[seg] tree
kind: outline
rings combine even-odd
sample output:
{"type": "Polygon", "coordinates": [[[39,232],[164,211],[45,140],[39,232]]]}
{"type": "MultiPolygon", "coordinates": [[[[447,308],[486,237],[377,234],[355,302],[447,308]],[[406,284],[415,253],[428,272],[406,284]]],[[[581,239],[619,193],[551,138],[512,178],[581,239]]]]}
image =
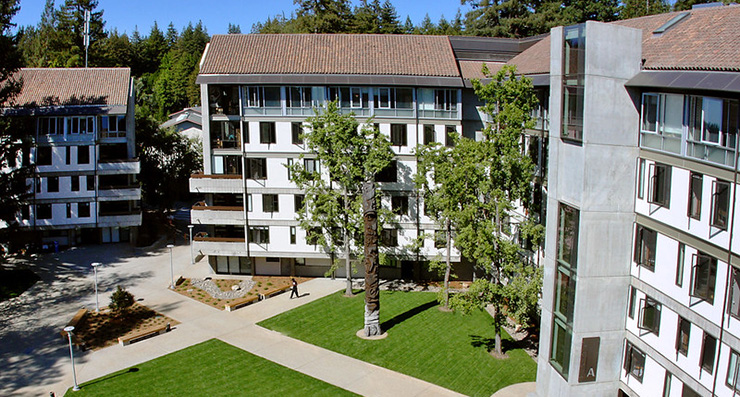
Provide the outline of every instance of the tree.
{"type": "MultiPolygon", "coordinates": [[[[471,260],[478,269],[484,272],[485,277],[473,284],[468,292],[454,296],[451,300],[452,307],[464,310],[489,304],[495,308],[494,325],[496,335],[495,352],[502,356],[501,341],[501,328],[505,319],[505,313],[519,315],[521,306],[526,306],[528,294],[521,291],[521,286],[534,283],[536,290],[538,272],[521,260],[519,245],[510,237],[504,220],[517,204],[527,197],[533,175],[533,165],[529,157],[523,154],[521,143],[524,129],[533,127],[530,111],[537,102],[530,79],[517,77],[514,66],[506,66],[493,76],[484,65],[483,73],[492,80],[486,85],[477,80],[472,81],[475,93],[484,104],[480,109],[493,120],[484,127],[482,140],[460,139],[450,151],[450,155],[455,165],[451,175],[437,174],[441,181],[448,184],[453,203],[449,212],[453,229],[456,233],[455,244],[463,256],[471,260]]],[[[520,224],[520,228],[528,227],[527,222],[520,224]]]]}
{"type": "Polygon", "coordinates": [[[362,246],[363,237],[361,235],[363,220],[362,203],[362,187],[364,182],[373,180],[374,176],[389,165],[394,156],[388,139],[373,128],[371,120],[361,126],[352,114],[342,114],[336,102],[329,102],[325,110],[317,111],[316,115],[305,120],[308,125],[301,136],[310,155],[302,154],[299,160],[290,169],[292,179],[298,187],[305,190],[305,202],[298,219],[302,227],[311,238],[331,252],[341,251],[344,257],[347,282],[345,294],[352,295],[351,260],[353,249],[362,246]],[[329,178],[322,178],[319,167],[327,172],[329,178]],[[318,167],[312,160],[318,160],[318,167]]]}
{"type": "Polygon", "coordinates": [[[670,11],[670,5],[664,0],[625,0],[622,5],[620,11],[620,19],[628,19],[651,15],[664,13],[670,11]]]}
{"type": "Polygon", "coordinates": [[[352,17],[350,5],[348,0],[294,0],[294,4],[298,6],[296,17],[301,32],[316,33],[344,33],[348,32],[352,17]]]}
{"type": "Polygon", "coordinates": [[[462,0],[463,4],[467,3],[471,5],[471,9],[466,15],[465,29],[467,34],[478,36],[505,37],[521,38],[530,36],[540,32],[533,32],[529,20],[533,12],[533,9],[528,2],[520,0],[462,0]]]}
{"type": "Polygon", "coordinates": [[[134,303],[134,296],[129,292],[123,288],[119,285],[116,290],[112,294],[110,298],[110,302],[109,307],[112,311],[119,313],[124,311],[131,307],[134,303]]]}
{"type": "MultiPolygon", "coordinates": [[[[0,211],[0,221],[5,222],[4,235],[1,240],[8,241],[13,235],[18,225],[17,218],[21,206],[25,204],[28,194],[27,178],[31,175],[28,163],[30,148],[30,141],[27,132],[29,128],[23,125],[26,119],[15,117],[0,117],[0,165],[5,169],[0,175],[0,195],[3,199],[3,205],[0,211]]],[[[15,25],[10,22],[19,9],[19,0],[0,0],[0,109],[5,107],[5,112],[10,112],[15,105],[14,100],[21,90],[23,82],[16,75],[22,64],[22,57],[18,47],[18,36],[10,33],[10,29],[15,25]]]]}
{"type": "Polygon", "coordinates": [[[241,31],[240,25],[236,24],[233,24],[229,23],[228,26],[228,34],[239,34],[243,33],[241,31]]]}

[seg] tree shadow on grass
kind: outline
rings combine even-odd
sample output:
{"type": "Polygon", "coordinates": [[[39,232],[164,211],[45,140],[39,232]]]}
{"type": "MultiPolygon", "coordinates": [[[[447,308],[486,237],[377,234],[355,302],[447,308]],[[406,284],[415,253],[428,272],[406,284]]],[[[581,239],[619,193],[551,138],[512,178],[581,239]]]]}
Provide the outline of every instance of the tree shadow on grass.
{"type": "Polygon", "coordinates": [[[423,304],[416,307],[400,314],[395,316],[392,318],[381,323],[381,331],[386,332],[395,326],[426,310],[438,305],[438,302],[435,300],[423,304]]]}
{"type": "MultiPolygon", "coordinates": [[[[487,352],[492,352],[495,348],[495,338],[491,338],[474,335],[469,335],[471,339],[471,346],[478,348],[483,346],[487,352]]],[[[512,350],[518,349],[522,348],[520,342],[514,340],[508,339],[502,337],[501,343],[502,347],[502,351],[504,354],[512,350]]]]}
{"type": "Polygon", "coordinates": [[[92,381],[86,382],[81,387],[87,387],[101,382],[105,382],[114,378],[132,373],[138,372],[140,370],[136,367],[132,367],[125,370],[119,371],[112,374],[101,377],[92,381]]]}

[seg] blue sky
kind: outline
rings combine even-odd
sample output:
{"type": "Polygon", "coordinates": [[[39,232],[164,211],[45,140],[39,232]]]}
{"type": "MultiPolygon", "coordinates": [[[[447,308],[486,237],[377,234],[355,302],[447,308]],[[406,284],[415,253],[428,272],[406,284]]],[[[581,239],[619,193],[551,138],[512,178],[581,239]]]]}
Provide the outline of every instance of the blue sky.
{"type": "MultiPolygon", "coordinates": [[[[220,34],[227,33],[228,23],[239,24],[243,33],[248,33],[254,23],[264,21],[267,17],[283,13],[288,17],[295,8],[292,0],[197,0],[100,0],[98,8],[104,10],[104,18],[106,22],[106,29],[111,30],[115,28],[121,33],[131,34],[137,26],[141,34],[147,34],[155,21],[163,31],[171,21],[179,31],[190,22],[202,21],[209,34],[220,34]]],[[[416,25],[428,14],[435,24],[442,15],[449,20],[453,19],[459,8],[463,15],[471,8],[467,5],[461,5],[459,0],[391,0],[403,24],[408,14],[416,25]]],[[[21,8],[12,21],[20,26],[37,25],[46,0],[21,0],[20,4],[21,8]]],[[[57,5],[65,0],[56,0],[57,5]]],[[[353,0],[353,6],[360,2],[353,0]]]]}

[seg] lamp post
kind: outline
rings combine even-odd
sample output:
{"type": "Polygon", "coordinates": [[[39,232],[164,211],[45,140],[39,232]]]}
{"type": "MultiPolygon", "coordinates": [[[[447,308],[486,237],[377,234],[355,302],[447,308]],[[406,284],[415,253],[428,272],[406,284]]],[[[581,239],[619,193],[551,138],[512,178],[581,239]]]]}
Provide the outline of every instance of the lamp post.
{"type": "Polygon", "coordinates": [[[189,231],[189,237],[190,251],[191,261],[191,265],[195,263],[194,261],[193,250],[193,231],[194,225],[188,225],[189,231]]]}
{"type": "Polygon", "coordinates": [[[73,337],[72,331],[76,328],[73,326],[68,326],[64,328],[64,330],[67,334],[69,342],[69,347],[72,366],[73,374],[74,385],[73,390],[75,391],[79,391],[80,389],[79,385],[77,384],[74,360],[72,341],[72,335],[73,337]]]}
{"type": "Polygon", "coordinates": [[[174,247],[174,245],[173,244],[169,244],[165,247],[169,248],[170,252],[170,256],[171,274],[171,280],[170,289],[175,289],[174,282],[174,276],[173,263],[172,250],[174,247]]]}
{"type": "Polygon", "coordinates": [[[97,269],[97,267],[101,265],[101,263],[92,263],[91,266],[93,267],[95,276],[95,286],[96,312],[97,314],[99,311],[99,307],[98,290],[97,269]]]}

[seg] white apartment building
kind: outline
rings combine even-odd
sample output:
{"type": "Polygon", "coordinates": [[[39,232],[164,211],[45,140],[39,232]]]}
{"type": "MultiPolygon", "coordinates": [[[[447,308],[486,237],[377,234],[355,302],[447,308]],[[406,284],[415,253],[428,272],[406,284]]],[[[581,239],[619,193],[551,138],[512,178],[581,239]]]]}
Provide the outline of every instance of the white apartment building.
{"type": "Polygon", "coordinates": [[[740,390],[740,240],[736,196],[738,180],[738,126],[740,122],[740,6],[717,6],[607,23],[593,22],[552,30],[550,36],[511,60],[525,70],[550,76],[549,162],[545,272],[536,396],[735,396],[740,390]]]}
{"type": "Polygon", "coordinates": [[[47,69],[21,69],[18,74],[23,80],[23,90],[14,101],[21,106],[3,111],[6,117],[24,117],[27,134],[34,138],[30,159],[34,175],[29,184],[32,194],[29,204],[19,213],[19,222],[35,241],[46,245],[73,246],[81,243],[134,242],[141,222],[140,200],[141,190],[137,181],[140,166],[135,154],[134,99],[133,81],[128,68],[92,68],[64,69],[51,68],[47,69]]]}
{"type": "MultiPolygon", "coordinates": [[[[190,178],[190,191],[204,195],[205,200],[191,208],[191,222],[208,230],[195,237],[194,249],[207,256],[214,271],[221,274],[271,274],[321,276],[328,270],[334,255],[314,243],[298,225],[295,214],[305,196],[292,182],[287,167],[307,151],[299,136],[305,120],[328,101],[337,100],[343,113],[353,112],[360,123],[372,122],[390,139],[396,157],[391,166],[376,178],[382,192],[382,205],[397,214],[394,225],[387,225],[381,234],[382,251],[392,260],[380,269],[381,277],[413,279],[429,278],[426,262],[434,258],[444,259],[444,235],[424,211],[424,205],[412,182],[416,167],[415,147],[432,141],[447,144],[451,133],[474,137],[482,128],[481,118],[475,107],[478,103],[470,87],[470,77],[481,77],[482,60],[501,64],[537,41],[427,36],[379,35],[215,35],[205,50],[197,83],[201,85],[203,128],[204,173],[190,178]],[[418,254],[409,247],[422,232],[427,236],[418,254]]],[[[470,266],[460,266],[460,253],[453,249],[452,258],[459,277],[466,280],[472,277],[470,266]]],[[[309,156],[303,160],[305,168],[321,170],[321,164],[309,156]]],[[[361,266],[357,266],[355,276],[364,274],[361,266]]],[[[344,277],[344,267],[336,271],[337,276],[344,277]]]]}

